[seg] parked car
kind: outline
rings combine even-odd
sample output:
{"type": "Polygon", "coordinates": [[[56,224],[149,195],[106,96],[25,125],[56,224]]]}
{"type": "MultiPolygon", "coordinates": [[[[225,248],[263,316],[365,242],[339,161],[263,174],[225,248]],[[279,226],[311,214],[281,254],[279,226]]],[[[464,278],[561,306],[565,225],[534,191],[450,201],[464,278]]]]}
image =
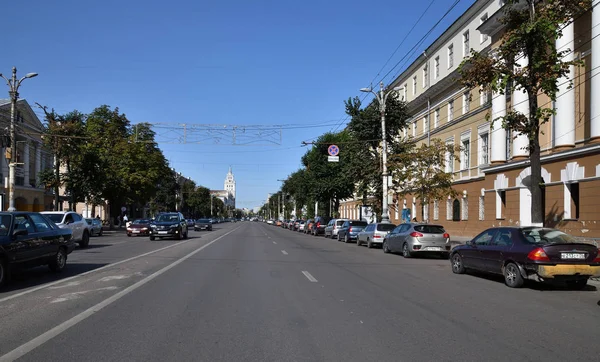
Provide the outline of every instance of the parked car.
{"type": "Polygon", "coordinates": [[[304,220],[300,220],[298,224],[297,231],[300,232],[304,232],[304,231],[306,225],[306,221],[304,220]]]}
{"type": "Polygon", "coordinates": [[[155,240],[156,236],[160,239],[167,237],[171,237],[177,239],[184,239],[188,237],[188,233],[187,222],[181,213],[177,212],[172,212],[168,213],[160,213],[150,225],[150,240],[155,240]]]}
{"type": "Polygon", "coordinates": [[[369,249],[376,245],[382,245],[384,239],[387,234],[396,228],[396,224],[386,223],[373,223],[368,225],[365,229],[358,233],[357,240],[357,245],[360,246],[365,243],[369,249]]]}
{"type": "Polygon", "coordinates": [[[186,219],[186,224],[187,222],[188,229],[194,227],[195,221],[194,219],[186,219]]]}
{"type": "Polygon", "coordinates": [[[324,231],[327,224],[329,220],[328,218],[324,217],[317,216],[314,221],[313,225],[312,226],[311,233],[313,236],[324,235],[324,231]]]}
{"type": "Polygon", "coordinates": [[[47,264],[52,271],[59,272],[65,268],[68,256],[75,247],[72,237],[72,231],[68,228],[61,228],[42,214],[35,212],[0,212],[0,286],[6,283],[12,269],[17,268],[28,268],[47,264]]]}
{"type": "Polygon", "coordinates": [[[314,223],[314,219],[309,219],[305,222],[305,226],[303,230],[304,233],[307,234],[311,232],[313,223],[314,223]]]}
{"type": "Polygon", "coordinates": [[[146,236],[150,235],[150,225],[151,221],[147,219],[139,219],[135,220],[126,228],[127,236],[131,237],[133,235],[146,236]]]}
{"type": "Polygon", "coordinates": [[[358,220],[346,220],[339,229],[337,237],[338,241],[342,241],[343,240],[346,244],[354,240],[357,240],[358,233],[362,231],[368,224],[366,221],[358,220]]]}
{"type": "Polygon", "coordinates": [[[327,237],[333,238],[337,238],[338,233],[339,229],[347,219],[332,219],[325,228],[324,235],[327,239],[327,237]]]}
{"type": "Polygon", "coordinates": [[[102,221],[96,218],[86,218],[85,220],[88,226],[88,231],[89,229],[90,236],[99,235],[97,236],[102,236],[103,232],[102,225],[102,221]]]}
{"type": "Polygon", "coordinates": [[[79,243],[79,247],[86,248],[89,244],[90,233],[88,229],[88,225],[81,215],[75,212],[69,211],[45,211],[40,212],[62,229],[70,229],[72,232],[72,238],[75,243],[79,243]]]}
{"type": "Polygon", "coordinates": [[[384,253],[397,252],[401,252],[405,258],[409,258],[417,254],[438,254],[447,259],[451,249],[450,236],[441,225],[426,224],[418,223],[405,223],[398,226],[385,237],[382,246],[384,253]]]}
{"type": "Polygon", "coordinates": [[[600,257],[597,246],[579,242],[572,236],[555,229],[538,227],[496,227],[485,230],[466,244],[454,248],[450,257],[452,270],[455,274],[461,274],[469,270],[474,270],[503,275],[507,286],[514,288],[521,287],[527,279],[541,282],[564,281],[571,289],[581,289],[585,287],[590,277],[600,277],[600,257]]]}
{"type": "Polygon", "coordinates": [[[194,231],[198,231],[203,230],[212,231],[212,224],[209,219],[197,219],[195,223],[193,227],[194,227],[194,231]]]}

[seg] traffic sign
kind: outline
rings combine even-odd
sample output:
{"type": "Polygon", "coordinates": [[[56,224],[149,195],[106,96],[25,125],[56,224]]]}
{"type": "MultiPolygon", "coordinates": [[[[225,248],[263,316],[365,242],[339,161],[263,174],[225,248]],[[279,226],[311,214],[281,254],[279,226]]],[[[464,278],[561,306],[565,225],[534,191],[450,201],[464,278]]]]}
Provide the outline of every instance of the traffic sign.
{"type": "Polygon", "coordinates": [[[328,154],[331,156],[338,156],[339,152],[340,151],[338,146],[336,145],[330,145],[328,148],[328,154]]]}
{"type": "Polygon", "coordinates": [[[328,156],[328,161],[331,162],[339,162],[339,156],[328,156]]]}

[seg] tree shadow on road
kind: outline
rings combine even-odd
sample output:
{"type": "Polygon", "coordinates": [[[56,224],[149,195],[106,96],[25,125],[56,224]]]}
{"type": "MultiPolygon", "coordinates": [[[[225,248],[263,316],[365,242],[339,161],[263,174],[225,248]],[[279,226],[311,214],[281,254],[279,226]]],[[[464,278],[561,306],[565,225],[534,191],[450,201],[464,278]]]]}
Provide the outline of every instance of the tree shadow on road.
{"type": "MultiPolygon", "coordinates": [[[[577,290],[570,288],[563,282],[558,281],[556,282],[538,282],[530,280],[525,280],[524,288],[537,291],[558,291],[581,292],[594,292],[599,289],[595,286],[590,284],[586,285],[583,289],[577,290]]],[[[469,274],[473,277],[494,281],[500,283],[505,284],[504,276],[493,274],[489,274],[481,272],[470,271],[469,274]]]]}
{"type": "Polygon", "coordinates": [[[63,271],[59,273],[51,272],[47,266],[42,266],[30,269],[15,270],[11,270],[11,279],[0,291],[0,297],[7,292],[16,291],[64,279],[84,273],[108,265],[108,263],[67,263],[67,265],[63,271]]]}

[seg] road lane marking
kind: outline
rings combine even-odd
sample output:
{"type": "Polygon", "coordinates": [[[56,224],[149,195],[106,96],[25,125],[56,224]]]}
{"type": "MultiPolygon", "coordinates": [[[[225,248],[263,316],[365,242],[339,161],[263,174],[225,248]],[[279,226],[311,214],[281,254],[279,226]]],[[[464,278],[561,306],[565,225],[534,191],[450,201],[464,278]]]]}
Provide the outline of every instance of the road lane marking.
{"type": "Polygon", "coordinates": [[[277,244],[274,240],[273,243],[273,244],[277,244]]]}
{"type": "Polygon", "coordinates": [[[97,313],[106,307],[139,288],[183,262],[241,227],[240,226],[191,252],[163,268],[112,296],[97,304],[55,327],[0,357],[0,362],[13,361],[23,356],[50,340],[91,316],[97,313]]]}
{"type": "Polygon", "coordinates": [[[125,263],[142,257],[146,256],[180,245],[187,243],[196,239],[189,239],[159,249],[142,254],[126,259],[114,263],[110,263],[102,267],[69,277],[26,290],[22,292],[11,295],[0,299],[0,303],[46,288],[62,283],[69,281],[73,279],[87,275],[104,270],[110,267],[125,263]]]}
{"type": "Polygon", "coordinates": [[[308,271],[302,271],[302,272],[309,281],[315,283],[319,281],[311,275],[308,271]]]}
{"type": "Polygon", "coordinates": [[[281,250],[282,254],[284,255],[288,255],[288,254],[285,250],[281,250]]]}

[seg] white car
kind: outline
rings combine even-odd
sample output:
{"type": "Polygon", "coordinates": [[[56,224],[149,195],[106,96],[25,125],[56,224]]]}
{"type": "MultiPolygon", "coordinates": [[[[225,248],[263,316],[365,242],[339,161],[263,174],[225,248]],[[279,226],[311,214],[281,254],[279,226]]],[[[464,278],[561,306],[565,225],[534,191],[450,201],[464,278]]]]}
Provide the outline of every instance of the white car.
{"type": "Polygon", "coordinates": [[[74,242],[79,243],[80,247],[84,248],[89,245],[90,234],[87,222],[85,220],[81,215],[75,212],[65,211],[44,211],[40,213],[43,214],[56,224],[60,229],[70,229],[72,232],[72,238],[74,242]]]}

